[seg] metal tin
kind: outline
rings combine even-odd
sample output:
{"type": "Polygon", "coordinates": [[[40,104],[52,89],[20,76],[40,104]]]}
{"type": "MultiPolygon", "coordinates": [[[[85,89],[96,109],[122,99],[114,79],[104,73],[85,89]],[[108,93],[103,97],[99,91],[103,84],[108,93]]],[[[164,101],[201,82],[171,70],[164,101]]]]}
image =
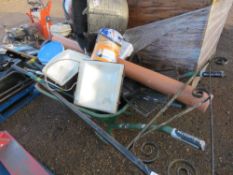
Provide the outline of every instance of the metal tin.
{"type": "Polygon", "coordinates": [[[100,30],[99,33],[95,47],[95,48],[92,55],[92,60],[96,60],[106,62],[117,62],[117,58],[119,58],[121,50],[121,46],[123,39],[122,35],[118,32],[112,29],[104,28],[100,30]]]}

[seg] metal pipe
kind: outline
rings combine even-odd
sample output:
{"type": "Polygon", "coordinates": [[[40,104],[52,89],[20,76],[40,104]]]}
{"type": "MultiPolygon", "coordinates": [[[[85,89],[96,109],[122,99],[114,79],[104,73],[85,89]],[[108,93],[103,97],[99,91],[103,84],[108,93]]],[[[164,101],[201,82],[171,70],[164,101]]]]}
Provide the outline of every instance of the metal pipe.
{"type": "MultiPolygon", "coordinates": [[[[176,94],[184,85],[183,83],[171,78],[148,69],[130,62],[120,59],[118,59],[118,63],[126,65],[125,66],[125,70],[126,76],[148,87],[152,89],[160,92],[169,96],[172,96],[176,94]]],[[[194,89],[192,86],[187,86],[182,93],[178,96],[177,100],[189,106],[193,106],[199,103],[200,103],[209,97],[208,93],[203,93],[203,97],[199,98],[192,96],[194,89]]],[[[198,109],[204,112],[206,111],[209,105],[209,101],[199,107],[198,109]]]]}

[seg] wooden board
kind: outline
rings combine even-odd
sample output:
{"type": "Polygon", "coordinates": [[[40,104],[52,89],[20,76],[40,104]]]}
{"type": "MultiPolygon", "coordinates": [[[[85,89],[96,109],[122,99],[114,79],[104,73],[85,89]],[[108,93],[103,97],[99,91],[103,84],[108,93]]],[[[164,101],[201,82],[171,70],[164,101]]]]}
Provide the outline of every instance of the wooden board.
{"type": "MultiPolygon", "coordinates": [[[[142,64],[155,69],[160,69],[164,70],[171,67],[180,69],[186,71],[195,71],[208,61],[214,54],[226,20],[233,2],[233,0],[213,0],[211,5],[207,7],[189,12],[178,16],[158,21],[141,26],[129,29],[125,32],[125,37],[128,41],[132,42],[135,48],[135,52],[142,58],[142,64]]],[[[196,86],[200,79],[196,79],[192,85],[196,86]]]]}
{"type": "MultiPolygon", "coordinates": [[[[208,21],[204,35],[202,46],[199,58],[197,62],[198,66],[196,67],[199,68],[204,64],[210,59],[213,57],[216,51],[217,46],[221,35],[226,21],[230,10],[232,6],[233,2],[233,0],[214,0],[212,5],[211,8],[209,16],[208,21]]],[[[193,83],[193,86],[197,86],[198,83],[200,79],[196,78],[193,83]]]]}
{"type": "Polygon", "coordinates": [[[205,33],[202,46],[201,52],[199,57],[198,66],[199,67],[203,65],[208,59],[212,57],[216,50],[217,45],[219,41],[221,35],[226,21],[230,10],[232,6],[233,0],[214,0],[214,1],[211,8],[205,33]]]}
{"type": "Polygon", "coordinates": [[[208,6],[211,4],[212,0],[128,0],[129,8],[129,28],[146,24],[156,21],[176,16],[185,13],[208,6]]]}
{"type": "Polygon", "coordinates": [[[156,67],[163,65],[167,66],[182,67],[190,70],[194,70],[196,66],[201,50],[203,38],[204,33],[208,19],[208,15],[210,11],[210,6],[202,9],[193,11],[179,16],[152,23],[142,26],[127,30],[124,36],[129,42],[133,43],[136,52],[139,56],[143,58],[142,61],[145,65],[156,67]]]}

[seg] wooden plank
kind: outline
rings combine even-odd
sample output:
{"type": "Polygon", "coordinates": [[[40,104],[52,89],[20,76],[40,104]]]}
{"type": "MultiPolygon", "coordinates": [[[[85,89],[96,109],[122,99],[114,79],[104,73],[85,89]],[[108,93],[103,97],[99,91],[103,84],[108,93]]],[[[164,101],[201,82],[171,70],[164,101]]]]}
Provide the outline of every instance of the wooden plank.
{"type": "Polygon", "coordinates": [[[216,50],[217,45],[219,41],[221,35],[226,21],[230,10],[232,6],[233,0],[214,0],[210,13],[206,30],[204,38],[200,55],[199,59],[198,64],[199,67],[203,65],[208,59],[212,57],[216,50]]]}
{"type": "MultiPolygon", "coordinates": [[[[214,0],[211,8],[209,17],[204,37],[201,51],[198,62],[198,67],[196,68],[199,68],[209,60],[215,54],[217,46],[218,43],[224,27],[226,21],[230,10],[232,6],[233,0],[214,0]]],[[[194,80],[193,85],[193,86],[197,86],[198,83],[200,79],[198,78],[194,80]]]]}
{"type": "Polygon", "coordinates": [[[211,5],[212,0],[128,0],[129,8],[129,28],[146,24],[156,21],[172,17],[198,9],[211,5]]]}
{"type": "MultiPolygon", "coordinates": [[[[131,9],[130,16],[132,20],[130,25],[140,25],[155,20],[161,20],[159,21],[134,28],[128,30],[125,35],[128,40],[134,44],[136,51],[142,59],[143,64],[153,68],[164,69],[172,67],[177,67],[186,70],[193,71],[205,64],[214,54],[226,20],[231,7],[232,7],[233,0],[227,0],[199,1],[188,1],[184,2],[178,0],[174,1],[162,0],[164,1],[132,1],[132,5],[129,0],[129,5],[131,9]],[[188,13],[184,13],[193,9],[203,6],[209,6],[202,9],[192,11],[188,13]],[[185,14],[162,20],[159,19],[170,17],[179,13],[185,14]],[[180,12],[179,9],[183,9],[180,12]]],[[[197,85],[200,79],[196,79],[193,84],[193,87],[197,85]]]]}
{"type": "Polygon", "coordinates": [[[202,9],[193,11],[179,16],[167,19],[149,24],[131,29],[127,30],[124,36],[129,42],[133,43],[136,52],[141,51],[137,54],[143,58],[142,63],[149,65],[153,67],[163,66],[171,66],[178,67],[190,70],[195,70],[201,50],[202,43],[205,30],[210,10],[210,6],[202,9]]]}

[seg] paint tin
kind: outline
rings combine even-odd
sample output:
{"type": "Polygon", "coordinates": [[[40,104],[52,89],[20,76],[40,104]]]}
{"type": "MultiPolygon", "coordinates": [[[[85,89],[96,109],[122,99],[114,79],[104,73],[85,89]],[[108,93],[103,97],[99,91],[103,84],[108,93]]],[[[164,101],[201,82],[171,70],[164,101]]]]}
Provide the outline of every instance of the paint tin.
{"type": "Polygon", "coordinates": [[[93,61],[94,60],[106,62],[117,62],[117,58],[119,58],[121,52],[121,48],[123,39],[123,36],[118,32],[112,29],[105,28],[101,28],[103,29],[100,29],[95,47],[95,48],[91,57],[93,61]]]}

